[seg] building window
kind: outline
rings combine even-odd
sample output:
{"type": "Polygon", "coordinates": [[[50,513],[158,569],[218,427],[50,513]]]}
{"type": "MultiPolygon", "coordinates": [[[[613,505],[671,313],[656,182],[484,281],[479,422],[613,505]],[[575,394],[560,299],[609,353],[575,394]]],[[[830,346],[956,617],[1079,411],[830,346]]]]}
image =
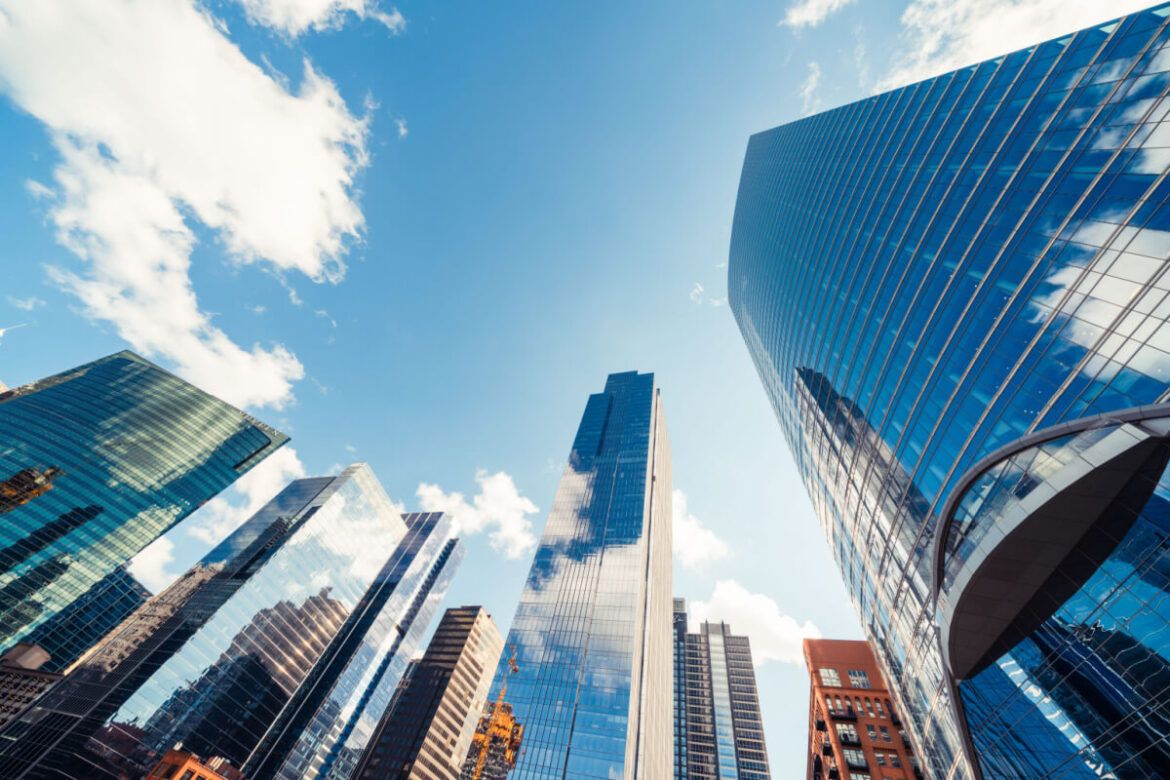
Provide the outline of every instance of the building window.
{"type": "Polygon", "coordinates": [[[828,668],[820,668],[818,671],[823,685],[830,687],[841,687],[841,680],[836,669],[828,668]]]}
{"type": "MultiPolygon", "coordinates": [[[[849,749],[847,748],[842,750],[845,761],[850,770],[857,769],[868,769],[868,764],[864,752],[857,749],[849,749]]],[[[851,771],[851,774],[856,778],[856,774],[851,771]]]]}
{"type": "Polygon", "coordinates": [[[888,743],[893,741],[889,729],[885,726],[879,726],[880,730],[882,734],[883,741],[888,743]]]}
{"type": "Polygon", "coordinates": [[[860,745],[860,742],[858,733],[854,725],[850,724],[841,724],[839,723],[835,725],[840,741],[844,744],[860,745]]]}
{"type": "Polygon", "coordinates": [[[852,687],[857,688],[868,689],[872,687],[866,670],[850,669],[848,674],[852,687]]]}
{"type": "Polygon", "coordinates": [[[866,724],[867,731],[870,742],[877,742],[878,738],[876,730],[874,726],[870,724],[866,724]]]}
{"type": "Polygon", "coordinates": [[[884,767],[887,765],[886,754],[881,751],[875,751],[875,758],[876,762],[879,766],[884,767]]]}
{"type": "Polygon", "coordinates": [[[890,765],[895,768],[901,768],[902,765],[901,760],[898,754],[891,752],[889,755],[890,765]]]}
{"type": "Polygon", "coordinates": [[[879,699],[874,701],[878,717],[885,717],[881,700],[879,699]]]}

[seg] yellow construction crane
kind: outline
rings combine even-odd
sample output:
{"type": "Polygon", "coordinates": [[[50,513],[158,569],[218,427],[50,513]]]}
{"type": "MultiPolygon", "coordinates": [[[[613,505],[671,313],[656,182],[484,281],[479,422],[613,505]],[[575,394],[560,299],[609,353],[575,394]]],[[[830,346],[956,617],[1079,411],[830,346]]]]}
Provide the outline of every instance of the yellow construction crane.
{"type": "Polygon", "coordinates": [[[519,671],[514,645],[508,663],[508,670],[496,700],[491,706],[491,712],[486,725],[482,721],[473,738],[473,743],[478,752],[475,767],[470,776],[471,780],[481,780],[485,766],[493,745],[502,743],[504,747],[504,762],[509,770],[514,766],[523,736],[523,725],[516,724],[511,705],[505,701],[509,677],[519,671]]]}

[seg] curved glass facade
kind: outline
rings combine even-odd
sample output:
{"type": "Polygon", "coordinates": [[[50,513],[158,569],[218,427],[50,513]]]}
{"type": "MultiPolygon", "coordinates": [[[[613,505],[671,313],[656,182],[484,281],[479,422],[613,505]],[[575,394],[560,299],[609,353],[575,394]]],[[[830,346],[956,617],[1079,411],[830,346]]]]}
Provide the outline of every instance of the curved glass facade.
{"type": "MultiPolygon", "coordinates": [[[[758,134],[749,141],[736,208],[728,280],[730,303],[862,620],[926,765],[938,779],[975,775],[941,645],[933,595],[939,515],[968,471],[984,457],[1027,434],[1065,421],[1165,401],[1170,377],[1170,277],[1166,277],[1170,240],[1170,32],[1165,5],[758,134]]],[[[1021,657],[983,669],[1002,695],[978,700],[978,709],[1030,714],[1060,731],[1060,716],[1077,725],[1074,699],[1028,698],[1034,687],[1020,683],[1021,657]]],[[[1128,721],[1107,719],[1104,731],[1078,725],[1080,737],[1028,748],[1036,756],[1090,753],[1128,728],[1128,721]]],[[[971,736],[985,777],[1019,777],[996,760],[1008,741],[991,739],[987,716],[971,718],[971,736]]],[[[1157,635],[1168,625],[1147,600],[1129,603],[1145,623],[1127,639],[1160,657],[1157,635]]],[[[1061,777],[1066,765],[1054,759],[1031,764],[1023,777],[1061,777]]],[[[1132,772],[1123,762],[1109,765],[1117,777],[1148,777],[1134,753],[1132,772]]],[[[959,523],[953,543],[987,528],[959,523]]],[[[1102,644],[1084,645],[1084,659],[1103,658],[1102,644]]],[[[1080,603],[1105,605],[1108,597],[1098,589],[1080,603]]],[[[1059,453],[1036,451],[1037,468],[1059,453]]]]}
{"type": "Polygon", "coordinates": [[[33,635],[50,642],[53,656],[45,669],[63,670],[87,648],[83,638],[92,638],[89,624],[73,625],[86,617],[85,609],[68,609],[79,600],[99,598],[122,619],[136,606],[129,589],[119,594],[109,590],[110,578],[137,553],[288,440],[286,436],[130,352],[122,352],[29,385],[0,393],[0,651],[33,635]]]}
{"type": "Polygon", "coordinates": [[[669,663],[672,637],[670,460],[665,421],[653,375],[631,372],[609,375],[604,392],[590,395],[505,646],[515,650],[518,673],[510,675],[507,657],[498,666],[489,700],[495,700],[504,682],[517,724],[523,725],[523,750],[510,777],[527,780],[538,778],[669,778],[672,770],[672,667],[669,663]]]}
{"type": "Polygon", "coordinates": [[[60,684],[0,734],[0,776],[8,778],[55,776],[115,777],[144,775],[176,742],[202,756],[221,756],[238,769],[251,762],[260,766],[248,776],[273,777],[285,759],[305,758],[295,777],[344,776],[345,757],[362,751],[461,554],[448,520],[437,514],[401,517],[367,466],[359,463],[335,478],[310,478],[293,482],[174,584],[147,603],[81,660],[60,684]]]}

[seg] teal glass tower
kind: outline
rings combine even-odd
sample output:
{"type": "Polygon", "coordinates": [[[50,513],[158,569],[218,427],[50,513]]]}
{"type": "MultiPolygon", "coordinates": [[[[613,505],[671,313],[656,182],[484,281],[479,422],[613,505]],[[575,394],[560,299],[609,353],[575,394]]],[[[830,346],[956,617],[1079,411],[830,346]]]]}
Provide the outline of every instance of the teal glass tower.
{"type": "Polygon", "coordinates": [[[542,778],[654,779],[672,776],[672,702],[671,487],[670,454],[660,396],[652,375],[629,372],[610,375],[602,392],[590,395],[511,628],[489,700],[494,701],[505,681],[516,721],[524,727],[523,750],[510,777],[516,780],[542,778]],[[514,650],[519,671],[510,675],[508,654],[514,650]]]}
{"type": "Polygon", "coordinates": [[[42,641],[52,656],[45,668],[56,672],[71,664],[97,638],[89,610],[74,606],[79,600],[102,603],[119,620],[140,603],[137,583],[120,570],[133,556],[288,441],[283,434],[132,353],[121,352],[0,395],[0,652],[21,640],[42,641]]]}
{"type": "Polygon", "coordinates": [[[205,758],[218,756],[249,778],[349,778],[442,600],[463,554],[449,518],[439,513],[400,515],[367,465],[355,463],[338,476],[300,479],[287,487],[166,590],[151,599],[79,661],[60,683],[0,732],[0,778],[116,778],[145,776],[176,743],[205,758]]]}
{"type": "Polygon", "coordinates": [[[748,145],[735,212],[728,277],[730,304],[857,610],[931,778],[1167,778],[1170,764],[1170,401],[1170,7],[1161,6],[757,134],[748,145]]]}

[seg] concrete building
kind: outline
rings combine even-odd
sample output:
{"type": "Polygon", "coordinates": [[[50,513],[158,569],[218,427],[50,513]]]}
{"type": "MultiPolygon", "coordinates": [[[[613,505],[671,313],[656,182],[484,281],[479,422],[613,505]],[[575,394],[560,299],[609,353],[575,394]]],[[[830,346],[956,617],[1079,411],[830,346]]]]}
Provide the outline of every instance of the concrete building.
{"type": "Polygon", "coordinates": [[[444,614],[422,658],[412,664],[370,741],[355,776],[368,780],[458,780],[486,700],[492,677],[503,648],[503,639],[491,616],[480,606],[464,606],[448,609],[444,614]]]}
{"type": "Polygon", "coordinates": [[[804,656],[810,676],[809,722],[809,743],[806,780],[921,780],[924,776],[869,645],[864,641],[805,639],[803,643],[804,656]]]}
{"type": "Polygon", "coordinates": [[[675,629],[675,777],[681,780],[771,780],[749,638],[733,634],[728,624],[703,622],[698,633],[688,633],[685,599],[674,599],[675,629]]]}

